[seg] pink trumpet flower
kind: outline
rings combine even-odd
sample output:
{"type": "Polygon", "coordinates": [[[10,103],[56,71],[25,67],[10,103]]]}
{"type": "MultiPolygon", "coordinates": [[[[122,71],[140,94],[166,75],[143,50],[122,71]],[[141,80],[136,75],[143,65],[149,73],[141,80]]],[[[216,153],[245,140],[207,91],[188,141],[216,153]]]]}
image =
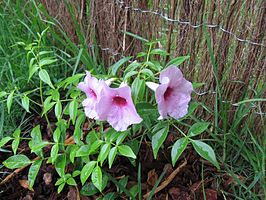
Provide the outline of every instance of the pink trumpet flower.
{"type": "Polygon", "coordinates": [[[160,115],[159,119],[167,118],[168,115],[176,119],[178,119],[186,115],[188,111],[188,105],[191,99],[191,94],[193,90],[192,84],[184,78],[182,72],[175,66],[170,66],[161,72],[159,77],[160,85],[152,82],[148,82],[146,83],[148,87],[155,91],[155,95],[156,101],[158,105],[158,110],[160,115]]]}
{"type": "Polygon", "coordinates": [[[136,124],[141,123],[142,119],[137,113],[131,97],[131,90],[129,86],[124,86],[117,88],[111,88],[104,84],[100,98],[98,104],[97,102],[96,110],[98,114],[100,120],[107,120],[113,128],[117,131],[124,131],[132,124],[136,124]]]}
{"type": "Polygon", "coordinates": [[[92,119],[98,119],[98,115],[95,109],[96,107],[96,105],[99,99],[100,94],[104,84],[105,84],[104,81],[96,79],[96,78],[91,76],[90,72],[86,71],[86,76],[84,80],[85,81],[78,84],[78,88],[81,90],[85,93],[87,97],[82,103],[82,104],[84,107],[86,116],[92,119]]]}

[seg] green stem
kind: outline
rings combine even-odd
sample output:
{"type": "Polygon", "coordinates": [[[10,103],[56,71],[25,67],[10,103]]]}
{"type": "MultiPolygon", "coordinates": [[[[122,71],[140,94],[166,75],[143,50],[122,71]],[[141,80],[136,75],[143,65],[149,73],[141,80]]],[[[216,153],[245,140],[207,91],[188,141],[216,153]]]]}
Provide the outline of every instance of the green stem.
{"type": "MultiPolygon", "coordinates": [[[[40,95],[42,107],[44,108],[43,94],[42,87],[42,82],[40,79],[40,95]]],[[[48,127],[51,131],[53,134],[53,131],[50,124],[47,114],[47,113],[44,114],[48,127]]]]}
{"type": "Polygon", "coordinates": [[[172,121],[168,120],[170,124],[180,132],[184,137],[188,138],[186,134],[173,123],[175,122],[170,122],[172,121]]]}
{"type": "Polygon", "coordinates": [[[152,47],[152,43],[151,45],[150,43],[147,55],[146,63],[147,62],[149,61],[150,52],[152,47]]]}

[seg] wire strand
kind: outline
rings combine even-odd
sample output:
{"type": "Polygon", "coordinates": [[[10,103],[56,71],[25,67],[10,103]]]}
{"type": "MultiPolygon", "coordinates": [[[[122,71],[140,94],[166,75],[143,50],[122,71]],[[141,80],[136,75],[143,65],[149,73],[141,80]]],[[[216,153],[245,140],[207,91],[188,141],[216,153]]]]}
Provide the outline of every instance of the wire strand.
{"type": "Polygon", "coordinates": [[[259,43],[249,40],[240,38],[234,33],[225,29],[220,25],[211,24],[207,24],[206,22],[196,25],[193,24],[189,21],[182,21],[178,19],[173,19],[168,17],[168,16],[158,12],[150,10],[142,10],[142,9],[129,6],[127,6],[125,2],[118,0],[116,0],[117,5],[118,5],[124,8],[125,9],[129,9],[138,12],[144,13],[148,13],[156,15],[162,18],[167,21],[180,24],[183,25],[187,25],[195,29],[199,28],[203,26],[207,27],[208,28],[215,28],[221,30],[221,31],[230,35],[234,37],[237,41],[246,43],[254,45],[264,47],[265,49],[266,45],[265,44],[259,43]]]}

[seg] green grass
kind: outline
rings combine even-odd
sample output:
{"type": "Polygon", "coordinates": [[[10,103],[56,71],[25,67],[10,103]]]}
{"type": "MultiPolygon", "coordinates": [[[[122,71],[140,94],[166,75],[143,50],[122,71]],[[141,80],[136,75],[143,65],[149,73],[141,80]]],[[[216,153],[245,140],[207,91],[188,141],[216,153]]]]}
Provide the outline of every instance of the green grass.
{"type": "MultiPolygon", "coordinates": [[[[231,184],[232,194],[226,193],[226,195],[239,199],[266,199],[266,173],[265,169],[266,165],[266,154],[265,113],[261,113],[261,103],[266,100],[262,98],[266,88],[266,83],[261,80],[257,80],[260,85],[256,88],[252,88],[254,84],[250,84],[248,88],[239,103],[233,104],[220,94],[224,88],[221,87],[217,78],[217,67],[210,41],[208,33],[205,31],[208,49],[212,60],[214,75],[216,82],[216,90],[214,112],[215,124],[214,122],[215,130],[212,136],[216,141],[216,152],[223,151],[220,155],[220,160],[224,166],[225,173],[226,173],[232,176],[237,187],[231,184]],[[251,93],[255,94],[254,98],[248,99],[251,93]],[[232,118],[230,115],[235,108],[236,110],[234,115],[232,118]]],[[[254,83],[251,80],[250,83],[254,83]]]]}
{"type": "MultiPolygon", "coordinates": [[[[80,47],[73,43],[63,31],[59,27],[59,26],[48,20],[53,20],[51,17],[44,20],[40,14],[42,12],[35,1],[11,1],[5,0],[1,2],[0,11],[0,81],[0,91],[4,91],[8,93],[15,90],[15,93],[22,93],[37,87],[33,76],[33,81],[28,82],[29,67],[29,62],[27,59],[27,52],[22,44],[23,43],[27,45],[32,43],[38,38],[38,34],[48,27],[48,36],[43,38],[41,50],[52,51],[51,56],[55,56],[58,61],[47,68],[53,82],[55,83],[61,79],[71,75],[74,70],[81,70],[83,66],[80,65],[80,61],[91,69],[94,66],[84,47],[80,47]],[[79,51],[83,48],[82,55],[79,55],[79,51]]],[[[21,105],[20,99],[15,97],[12,106],[12,111],[10,115],[7,114],[6,101],[4,98],[0,100],[0,105],[3,109],[0,115],[0,137],[11,134],[21,122],[21,116],[28,118],[33,114],[38,115],[39,113],[33,109],[31,114],[26,114],[21,105]]],[[[31,96],[35,96],[34,92],[31,96]]]]}

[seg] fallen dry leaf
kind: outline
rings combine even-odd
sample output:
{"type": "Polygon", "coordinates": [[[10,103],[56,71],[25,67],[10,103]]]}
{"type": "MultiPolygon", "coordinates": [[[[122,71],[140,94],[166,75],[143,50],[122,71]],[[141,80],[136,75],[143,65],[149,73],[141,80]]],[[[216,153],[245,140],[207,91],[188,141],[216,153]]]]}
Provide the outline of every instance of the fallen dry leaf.
{"type": "Polygon", "coordinates": [[[191,186],[190,187],[190,191],[194,193],[198,191],[200,189],[201,191],[202,187],[202,181],[199,181],[195,183],[191,186]]]}
{"type": "Polygon", "coordinates": [[[49,172],[45,173],[43,176],[43,179],[46,185],[49,185],[52,181],[52,177],[51,173],[47,173],[49,172]]]}
{"type": "Polygon", "coordinates": [[[154,168],[152,171],[151,169],[148,173],[147,183],[151,186],[154,186],[156,182],[158,179],[158,175],[155,170],[154,168]]]}
{"type": "Polygon", "coordinates": [[[32,200],[32,196],[28,194],[29,195],[27,195],[21,200],[32,200]]]}
{"type": "Polygon", "coordinates": [[[180,195],[180,190],[181,192],[180,188],[175,187],[171,187],[173,188],[170,188],[168,192],[172,199],[178,199],[178,198],[180,195]]]}
{"type": "Polygon", "coordinates": [[[29,190],[34,191],[34,190],[29,188],[29,184],[27,180],[21,179],[23,180],[19,180],[20,185],[24,188],[29,190]]]}
{"type": "Polygon", "coordinates": [[[164,166],[163,171],[165,171],[165,177],[168,177],[174,170],[171,164],[168,163],[164,166]]]}
{"type": "Polygon", "coordinates": [[[217,197],[218,199],[217,191],[213,189],[205,189],[205,192],[206,200],[217,200],[217,197]]]}
{"type": "Polygon", "coordinates": [[[67,199],[70,200],[80,200],[79,191],[78,192],[77,188],[73,187],[69,187],[69,191],[67,195],[67,199]]]}
{"type": "MultiPolygon", "coordinates": [[[[234,180],[234,177],[233,177],[229,175],[227,175],[228,179],[225,181],[224,185],[227,190],[232,184],[235,186],[239,185],[238,184],[237,181],[234,180]]],[[[247,179],[246,178],[242,176],[236,175],[237,179],[241,182],[243,182],[247,179]]]]}
{"type": "MultiPolygon", "coordinates": [[[[169,175],[165,181],[164,181],[155,189],[154,194],[158,193],[160,191],[166,187],[175,177],[187,164],[187,163],[186,159],[182,164],[171,173],[171,175],[169,175]]],[[[150,192],[146,193],[143,197],[145,200],[150,194],[150,192]]]]}

